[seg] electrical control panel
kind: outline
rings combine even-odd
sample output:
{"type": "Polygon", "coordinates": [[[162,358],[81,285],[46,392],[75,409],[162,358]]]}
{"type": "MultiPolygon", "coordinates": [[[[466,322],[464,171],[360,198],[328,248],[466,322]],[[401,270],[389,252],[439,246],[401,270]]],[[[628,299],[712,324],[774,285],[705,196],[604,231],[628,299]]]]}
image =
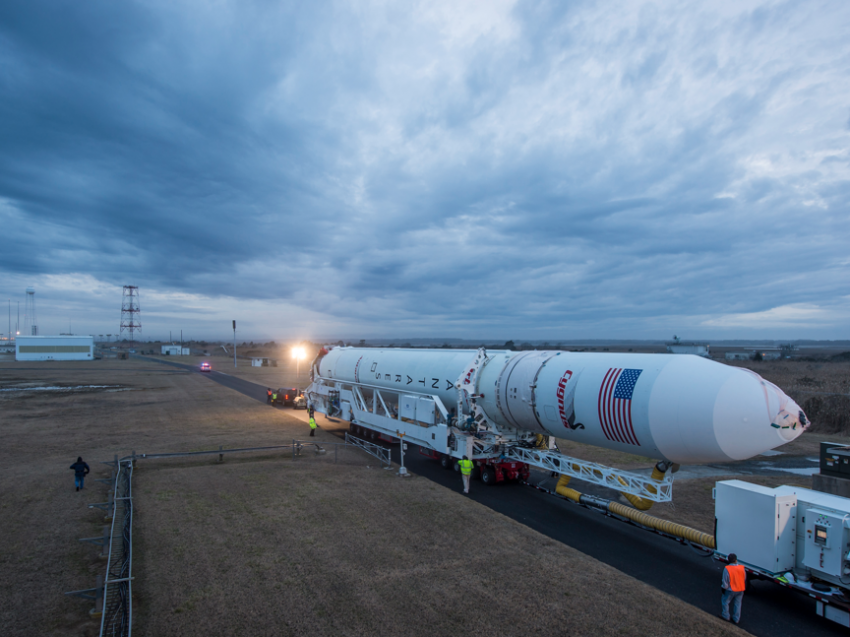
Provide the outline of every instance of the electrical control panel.
{"type": "Polygon", "coordinates": [[[844,521],[850,519],[847,514],[822,509],[812,508],[806,511],[804,565],[817,572],[840,578],[842,577],[848,551],[850,551],[850,538],[844,521]]]}

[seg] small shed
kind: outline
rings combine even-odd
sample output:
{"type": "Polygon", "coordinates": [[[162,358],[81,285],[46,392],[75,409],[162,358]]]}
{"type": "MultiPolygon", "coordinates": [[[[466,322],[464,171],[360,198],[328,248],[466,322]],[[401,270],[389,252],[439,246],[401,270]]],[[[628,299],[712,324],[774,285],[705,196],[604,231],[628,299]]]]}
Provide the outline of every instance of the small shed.
{"type": "Polygon", "coordinates": [[[181,346],[177,345],[162,345],[161,350],[161,355],[168,355],[177,356],[181,355],[182,351],[181,346]]]}
{"type": "Polygon", "coordinates": [[[748,360],[752,359],[752,354],[747,352],[725,352],[725,360],[748,360]]]}
{"type": "Polygon", "coordinates": [[[15,342],[16,361],[23,361],[94,360],[94,336],[77,336],[71,335],[49,336],[18,336],[15,342]]]}
{"type": "Polygon", "coordinates": [[[251,360],[251,365],[254,367],[277,367],[277,360],[265,357],[253,357],[251,360]]]}

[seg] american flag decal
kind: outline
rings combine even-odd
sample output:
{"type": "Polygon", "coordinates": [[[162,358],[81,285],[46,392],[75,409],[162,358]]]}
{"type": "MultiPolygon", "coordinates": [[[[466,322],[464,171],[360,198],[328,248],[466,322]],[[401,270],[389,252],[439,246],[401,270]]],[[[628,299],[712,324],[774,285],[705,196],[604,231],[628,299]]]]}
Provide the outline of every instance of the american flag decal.
{"type": "Polygon", "coordinates": [[[643,371],[638,369],[624,369],[610,368],[606,374],[601,385],[598,400],[598,410],[599,418],[603,432],[608,440],[640,446],[633,428],[631,412],[632,395],[638,378],[643,371]]]}

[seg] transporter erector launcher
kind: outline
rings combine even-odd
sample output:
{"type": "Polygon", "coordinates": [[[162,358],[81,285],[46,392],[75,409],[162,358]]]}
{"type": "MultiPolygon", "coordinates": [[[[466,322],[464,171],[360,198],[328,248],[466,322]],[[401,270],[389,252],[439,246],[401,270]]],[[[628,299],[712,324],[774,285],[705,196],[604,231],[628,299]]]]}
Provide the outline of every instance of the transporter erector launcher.
{"type": "Polygon", "coordinates": [[[753,372],[689,355],[594,353],[547,351],[524,352],[471,350],[335,348],[319,356],[313,365],[313,383],[308,391],[317,410],[346,419],[365,430],[415,443],[435,453],[455,458],[466,455],[483,459],[495,455],[566,473],[570,467],[582,478],[573,462],[568,466],[558,461],[552,438],[560,438],[658,459],[665,464],[708,463],[747,459],[788,442],[801,435],[810,423],[799,406],[780,389],[753,372]]]}

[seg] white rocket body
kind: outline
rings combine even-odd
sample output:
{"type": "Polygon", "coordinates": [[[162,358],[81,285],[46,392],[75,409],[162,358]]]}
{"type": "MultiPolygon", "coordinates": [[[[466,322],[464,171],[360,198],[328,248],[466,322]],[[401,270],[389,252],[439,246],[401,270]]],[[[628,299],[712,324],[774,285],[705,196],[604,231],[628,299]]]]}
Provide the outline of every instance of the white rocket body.
{"type": "Polygon", "coordinates": [[[752,372],[691,355],[491,351],[472,388],[463,384],[476,378],[470,365],[478,352],[471,350],[335,348],[318,361],[319,376],[336,381],[364,384],[398,392],[426,393],[438,396],[447,407],[457,406],[459,385],[467,401],[462,411],[467,412],[470,395],[494,424],[505,429],[523,430],[682,464],[724,462],[749,458],[791,441],[803,433],[809,423],[799,406],[777,387],[752,372]]]}

